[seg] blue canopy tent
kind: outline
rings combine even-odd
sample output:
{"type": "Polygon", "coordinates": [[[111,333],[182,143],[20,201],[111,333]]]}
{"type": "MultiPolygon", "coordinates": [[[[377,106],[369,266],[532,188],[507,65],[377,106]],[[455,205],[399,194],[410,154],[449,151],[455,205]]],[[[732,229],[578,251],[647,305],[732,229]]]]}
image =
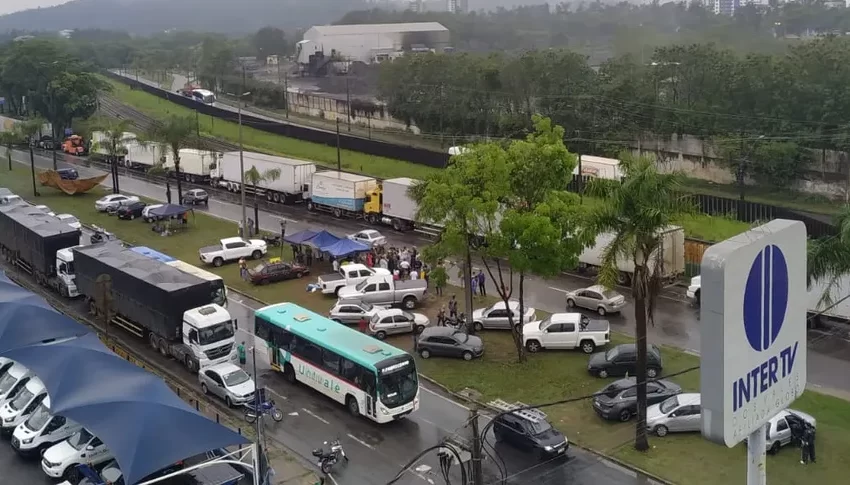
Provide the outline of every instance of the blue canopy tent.
{"type": "Polygon", "coordinates": [[[304,230],[284,237],[284,241],[288,242],[292,244],[301,244],[317,235],[317,232],[308,230],[304,230]]]}
{"type": "Polygon", "coordinates": [[[155,260],[165,263],[176,261],[176,259],[170,256],[160,252],[154,250],[144,246],[137,246],[129,249],[132,251],[155,260]]]}
{"type": "Polygon", "coordinates": [[[48,308],[52,308],[44,299],[21,287],[12,281],[2,272],[0,272],[0,305],[11,303],[48,308]]]}
{"type": "Polygon", "coordinates": [[[314,247],[320,250],[335,243],[341,239],[332,234],[326,231],[322,230],[315,235],[311,238],[304,241],[304,243],[314,247]]]}
{"type": "Polygon", "coordinates": [[[89,328],[49,308],[15,303],[0,303],[0,354],[8,350],[40,343],[45,341],[80,336],[91,332],[89,328]]]}
{"type": "Polygon", "coordinates": [[[346,238],[344,238],[329,246],[322,248],[322,251],[329,253],[332,256],[336,258],[342,258],[352,254],[371,250],[370,247],[362,243],[346,238]]]}
{"type": "Polygon", "coordinates": [[[150,210],[150,215],[154,217],[161,218],[170,218],[180,216],[187,212],[191,211],[191,209],[180,205],[172,204],[164,204],[160,207],[156,208],[150,210]]]}

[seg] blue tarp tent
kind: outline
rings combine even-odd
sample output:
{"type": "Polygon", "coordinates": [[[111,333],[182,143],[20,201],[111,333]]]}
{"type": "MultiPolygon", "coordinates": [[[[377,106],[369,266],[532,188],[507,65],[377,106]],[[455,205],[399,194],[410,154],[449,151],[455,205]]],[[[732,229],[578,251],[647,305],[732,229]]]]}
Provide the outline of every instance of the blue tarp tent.
{"type": "Polygon", "coordinates": [[[154,217],[167,218],[179,216],[185,213],[190,211],[191,209],[180,205],[172,204],[165,204],[160,207],[156,208],[150,210],[150,215],[154,217]]]}
{"type": "Polygon", "coordinates": [[[0,354],[8,350],[40,343],[49,340],[66,338],[83,335],[90,332],[89,328],[51,309],[38,306],[27,305],[18,303],[0,303],[0,354]]]}
{"type": "Polygon", "coordinates": [[[165,263],[176,261],[176,259],[163,253],[154,250],[147,247],[140,246],[130,248],[130,250],[137,253],[155,260],[165,263]]]}
{"type": "Polygon", "coordinates": [[[346,238],[344,238],[329,246],[322,248],[322,251],[329,253],[332,256],[336,258],[341,258],[359,252],[369,251],[370,247],[362,243],[346,238]]]}
{"type": "Polygon", "coordinates": [[[21,287],[12,281],[2,272],[0,272],[0,304],[16,303],[22,305],[37,306],[50,309],[50,305],[42,298],[27,290],[21,287]]]}
{"type": "Polygon", "coordinates": [[[308,230],[304,230],[284,237],[284,240],[292,244],[301,244],[317,235],[317,232],[308,230]]]}
{"type": "Polygon", "coordinates": [[[322,250],[326,247],[331,245],[339,241],[339,238],[332,234],[324,230],[319,232],[311,238],[303,242],[318,249],[322,250]]]}

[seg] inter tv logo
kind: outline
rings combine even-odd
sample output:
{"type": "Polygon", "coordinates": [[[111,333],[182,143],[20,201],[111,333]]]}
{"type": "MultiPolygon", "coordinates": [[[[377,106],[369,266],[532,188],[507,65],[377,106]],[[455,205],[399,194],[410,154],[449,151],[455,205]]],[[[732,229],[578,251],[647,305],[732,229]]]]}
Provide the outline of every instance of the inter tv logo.
{"type": "Polygon", "coordinates": [[[755,351],[760,352],[766,351],[775,342],[784,323],[788,304],[789,292],[789,278],[787,262],[783,253],[777,245],[768,245],[759,252],[751,266],[746,283],[743,304],[743,323],[748,343],[755,351]]]}

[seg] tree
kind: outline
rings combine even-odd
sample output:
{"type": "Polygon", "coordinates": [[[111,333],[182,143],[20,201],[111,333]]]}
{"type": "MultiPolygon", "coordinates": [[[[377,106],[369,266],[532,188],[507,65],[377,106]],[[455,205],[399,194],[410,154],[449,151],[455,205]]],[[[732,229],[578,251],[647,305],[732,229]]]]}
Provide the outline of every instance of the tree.
{"type": "Polygon", "coordinates": [[[268,26],[260,29],[256,32],[253,38],[253,45],[260,60],[265,64],[267,56],[276,55],[281,58],[287,52],[288,48],[285,34],[283,30],[275,27],[268,26]]]}
{"type": "Polygon", "coordinates": [[[9,171],[12,171],[12,146],[18,144],[22,143],[25,139],[24,135],[21,133],[20,129],[17,125],[8,130],[0,132],[0,144],[6,148],[6,153],[9,171]]]}
{"type": "Polygon", "coordinates": [[[180,166],[180,151],[189,146],[189,141],[194,139],[196,135],[196,126],[194,117],[190,116],[171,115],[163,121],[154,125],[149,135],[149,139],[161,145],[166,149],[170,150],[174,163],[174,171],[176,179],[177,187],[178,202],[183,202],[180,166]]]}
{"type": "Polygon", "coordinates": [[[679,192],[683,178],[679,173],[663,174],[658,172],[654,160],[648,157],[623,156],[621,166],[626,174],[623,183],[595,178],[588,186],[588,193],[603,199],[603,203],[597,206],[590,212],[587,226],[592,234],[613,233],[612,242],[602,250],[602,261],[598,279],[603,286],[611,288],[616,285],[620,273],[618,261],[629,260],[635,265],[630,285],[635,301],[634,306],[636,329],[637,363],[636,368],[638,415],[636,429],[635,448],[640,451],[648,450],[646,423],[647,396],[646,391],[647,367],[647,322],[653,323],[656,300],[663,285],[663,275],[662,232],[679,218],[692,210],[690,199],[682,197],[679,192]]]}
{"type": "Polygon", "coordinates": [[[121,120],[119,121],[110,121],[102,123],[96,128],[101,134],[101,139],[92,143],[92,150],[101,150],[106,152],[107,160],[110,165],[111,169],[113,184],[113,193],[120,193],[118,170],[118,160],[123,156],[127,156],[127,145],[132,142],[136,141],[135,135],[129,132],[131,125],[130,120],[121,120]]]}
{"type": "Polygon", "coordinates": [[[826,284],[824,288],[824,293],[818,303],[819,306],[829,307],[836,303],[832,297],[833,291],[837,290],[846,292],[848,289],[840,287],[841,280],[850,272],[850,205],[844,205],[834,219],[838,234],[824,238],[809,241],[807,261],[808,283],[810,287],[817,282],[826,284]]]}
{"type": "Polygon", "coordinates": [[[31,164],[32,182],[34,196],[39,196],[36,185],[36,172],[34,160],[33,142],[45,123],[43,119],[35,118],[18,123],[16,127],[27,142],[29,146],[29,152],[31,164]]]}
{"type": "MultiPolygon", "coordinates": [[[[281,175],[281,170],[278,168],[274,168],[268,169],[260,173],[255,166],[252,165],[250,169],[245,172],[244,177],[245,181],[253,186],[254,198],[254,206],[256,211],[257,203],[257,193],[258,185],[262,182],[272,182],[279,179],[281,175]]],[[[255,220],[256,229],[255,229],[256,233],[259,233],[259,220],[255,220]]]]}

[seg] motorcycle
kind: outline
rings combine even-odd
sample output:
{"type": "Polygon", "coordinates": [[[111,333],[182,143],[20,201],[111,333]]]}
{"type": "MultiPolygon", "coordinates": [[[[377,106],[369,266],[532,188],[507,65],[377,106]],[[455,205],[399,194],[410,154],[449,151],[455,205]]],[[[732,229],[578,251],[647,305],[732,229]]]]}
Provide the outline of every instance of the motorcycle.
{"type": "Polygon", "coordinates": [[[114,239],[114,235],[101,228],[97,226],[92,226],[94,233],[90,237],[90,243],[94,244],[114,239]]]}
{"type": "Polygon", "coordinates": [[[326,474],[330,473],[334,465],[342,459],[346,462],[349,461],[339,440],[337,439],[330,442],[324,442],[324,446],[329,446],[329,451],[325,452],[324,448],[318,448],[312,451],[312,455],[318,459],[318,465],[322,472],[326,474]]]}
{"type": "Polygon", "coordinates": [[[276,406],[275,402],[271,400],[260,403],[258,411],[259,413],[255,410],[254,403],[245,404],[246,409],[245,414],[245,419],[248,423],[252,423],[256,420],[258,415],[270,415],[275,422],[280,422],[283,418],[283,413],[276,406]]]}
{"type": "Polygon", "coordinates": [[[263,241],[269,246],[273,247],[277,247],[281,246],[282,242],[281,236],[279,235],[271,236],[273,235],[264,234],[262,237],[263,241]]]}

